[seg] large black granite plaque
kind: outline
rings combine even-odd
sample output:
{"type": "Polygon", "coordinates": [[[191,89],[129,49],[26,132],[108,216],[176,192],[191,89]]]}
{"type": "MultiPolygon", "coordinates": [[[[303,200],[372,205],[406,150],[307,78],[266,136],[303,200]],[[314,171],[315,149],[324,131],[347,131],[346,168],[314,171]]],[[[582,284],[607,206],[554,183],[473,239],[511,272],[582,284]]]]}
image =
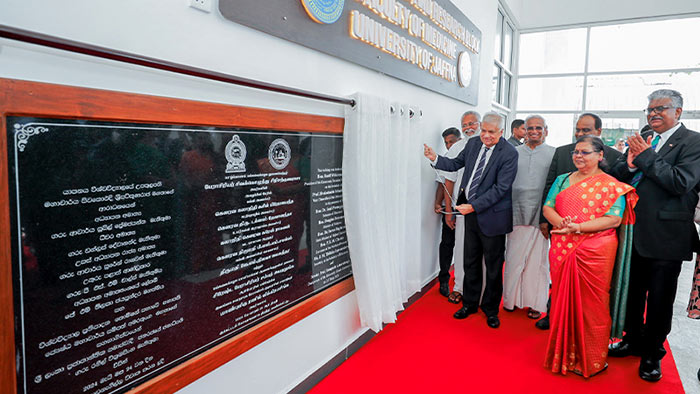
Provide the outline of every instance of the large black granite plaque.
{"type": "Polygon", "coordinates": [[[167,125],[150,125],[78,120],[8,117],[11,219],[13,231],[13,275],[15,299],[18,379],[18,393],[120,393],[240,332],[351,275],[343,215],[341,186],[342,136],[337,134],[307,133],[167,125]]]}

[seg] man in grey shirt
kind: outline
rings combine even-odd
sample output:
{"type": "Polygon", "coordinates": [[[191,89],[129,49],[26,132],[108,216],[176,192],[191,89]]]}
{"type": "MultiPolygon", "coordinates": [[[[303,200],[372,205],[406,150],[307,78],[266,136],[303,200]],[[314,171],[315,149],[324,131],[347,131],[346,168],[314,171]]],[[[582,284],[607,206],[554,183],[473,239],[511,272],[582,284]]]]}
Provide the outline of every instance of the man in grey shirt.
{"type": "Polygon", "coordinates": [[[540,230],[539,222],[541,206],[540,198],[544,190],[546,179],[555,148],[544,143],[548,131],[544,118],[538,115],[530,115],[525,122],[527,133],[526,143],[516,147],[518,154],[518,170],[513,186],[513,232],[507,235],[506,256],[504,279],[503,308],[507,311],[512,311],[516,308],[529,308],[527,316],[536,320],[547,308],[549,282],[548,241],[540,230]]]}

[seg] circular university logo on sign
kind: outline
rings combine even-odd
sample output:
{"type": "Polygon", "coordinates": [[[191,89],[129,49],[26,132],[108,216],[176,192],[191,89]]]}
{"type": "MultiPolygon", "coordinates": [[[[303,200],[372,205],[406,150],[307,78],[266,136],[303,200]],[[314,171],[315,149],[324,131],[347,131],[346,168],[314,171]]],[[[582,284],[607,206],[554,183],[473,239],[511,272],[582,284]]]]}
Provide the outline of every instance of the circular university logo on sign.
{"type": "Polygon", "coordinates": [[[464,51],[465,52],[461,52],[458,58],[458,64],[457,68],[458,72],[458,79],[460,86],[464,87],[468,87],[470,85],[472,76],[471,58],[468,52],[464,51]]]}
{"type": "Polygon", "coordinates": [[[273,141],[270,145],[268,151],[268,157],[269,161],[273,168],[280,170],[285,168],[288,164],[291,158],[291,149],[288,143],[283,138],[278,138],[273,141]]]}
{"type": "Polygon", "coordinates": [[[323,24],[331,24],[337,21],[341,16],[344,6],[344,0],[302,0],[302,3],[307,13],[315,22],[323,24]]]}

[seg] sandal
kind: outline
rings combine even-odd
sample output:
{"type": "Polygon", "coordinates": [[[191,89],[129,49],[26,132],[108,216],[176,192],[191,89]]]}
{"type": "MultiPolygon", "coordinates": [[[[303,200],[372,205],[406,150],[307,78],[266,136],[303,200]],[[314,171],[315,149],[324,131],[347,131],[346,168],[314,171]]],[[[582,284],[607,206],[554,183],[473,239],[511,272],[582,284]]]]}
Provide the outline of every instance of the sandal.
{"type": "Polygon", "coordinates": [[[454,291],[453,291],[449,294],[448,299],[449,303],[458,304],[462,301],[462,297],[461,293],[454,291]]]}
{"type": "Polygon", "coordinates": [[[530,307],[527,313],[527,317],[533,319],[538,319],[541,317],[541,313],[531,308],[530,307]]]}

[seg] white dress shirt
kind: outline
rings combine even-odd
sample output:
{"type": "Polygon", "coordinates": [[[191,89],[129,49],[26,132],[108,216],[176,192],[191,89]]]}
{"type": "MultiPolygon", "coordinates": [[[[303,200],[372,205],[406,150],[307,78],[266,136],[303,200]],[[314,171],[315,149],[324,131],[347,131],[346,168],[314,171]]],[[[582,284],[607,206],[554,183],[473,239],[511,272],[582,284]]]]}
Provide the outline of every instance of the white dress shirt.
{"type": "Polygon", "coordinates": [[[482,177],[483,175],[483,170],[485,170],[489,160],[493,152],[495,145],[491,147],[486,152],[486,146],[482,144],[473,169],[468,182],[465,188],[464,187],[465,193],[465,198],[469,191],[474,177],[474,173],[476,172],[477,168],[482,156],[486,154],[484,165],[482,171],[482,177]]]}
{"type": "MultiPolygon", "coordinates": [[[[681,127],[682,123],[680,121],[677,125],[666,131],[662,133],[658,133],[654,131],[652,137],[652,141],[657,136],[661,137],[660,138],[654,150],[657,154],[661,150],[664,145],[677,130],[681,127]]],[[[629,172],[636,172],[639,168],[634,168],[628,167],[629,172]]]]}
{"type": "Polygon", "coordinates": [[[652,141],[657,135],[661,137],[654,151],[658,153],[663,146],[680,127],[681,127],[682,123],[679,122],[677,125],[666,131],[660,134],[654,131],[653,134],[652,141]]]}

